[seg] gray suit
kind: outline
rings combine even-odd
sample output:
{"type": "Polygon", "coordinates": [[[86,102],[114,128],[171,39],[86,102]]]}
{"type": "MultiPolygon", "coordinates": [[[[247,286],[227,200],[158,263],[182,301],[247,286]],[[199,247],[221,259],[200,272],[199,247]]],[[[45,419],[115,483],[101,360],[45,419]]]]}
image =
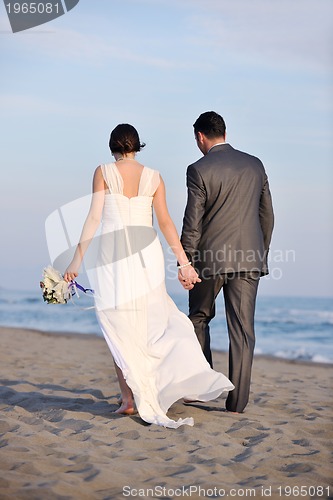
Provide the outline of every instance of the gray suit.
{"type": "Polygon", "coordinates": [[[229,393],[226,406],[230,411],[242,412],[248,402],[255,336],[254,331],[254,314],[257,289],[260,276],[268,274],[267,257],[274,221],[271,197],[267,177],[261,161],[257,158],[236,150],[228,144],[215,145],[206,155],[188,167],[187,176],[188,199],[183,222],[181,241],[189,258],[198,271],[203,283],[197,283],[189,294],[190,317],[207,360],[212,364],[210,345],[209,322],[215,315],[215,300],[222,287],[224,295],[230,345],[229,356],[229,377],[235,386],[234,390],[229,393]]]}

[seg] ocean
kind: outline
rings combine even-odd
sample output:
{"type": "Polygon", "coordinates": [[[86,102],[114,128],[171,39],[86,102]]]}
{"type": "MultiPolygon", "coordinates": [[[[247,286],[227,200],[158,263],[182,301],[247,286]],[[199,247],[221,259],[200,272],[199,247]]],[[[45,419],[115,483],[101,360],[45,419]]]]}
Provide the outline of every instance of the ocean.
{"type": "MultiPolygon", "coordinates": [[[[256,345],[255,354],[265,354],[288,359],[327,363],[333,363],[333,298],[285,297],[269,297],[258,295],[255,321],[256,333],[256,345]]],[[[50,332],[68,332],[101,335],[93,309],[86,309],[93,305],[93,299],[83,294],[78,298],[74,298],[75,304],[69,302],[63,305],[56,305],[44,303],[39,289],[31,292],[0,289],[0,326],[7,326],[34,329],[50,332]]],[[[223,300],[222,296],[217,300],[216,316],[211,323],[211,341],[214,350],[228,351],[228,339],[225,320],[223,300]]],[[[187,313],[187,296],[183,293],[170,294],[180,310],[187,313]]]]}

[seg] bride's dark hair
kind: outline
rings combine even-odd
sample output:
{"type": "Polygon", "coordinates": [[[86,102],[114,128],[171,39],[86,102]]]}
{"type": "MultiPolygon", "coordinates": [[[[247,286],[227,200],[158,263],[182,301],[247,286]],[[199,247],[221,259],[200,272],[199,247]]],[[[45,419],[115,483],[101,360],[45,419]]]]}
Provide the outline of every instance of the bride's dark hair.
{"type": "Polygon", "coordinates": [[[109,145],[110,149],[112,153],[118,153],[123,154],[135,152],[139,152],[145,145],[145,143],[140,143],[140,139],[137,131],[132,125],[128,124],[118,124],[112,131],[110,136],[109,145]]]}

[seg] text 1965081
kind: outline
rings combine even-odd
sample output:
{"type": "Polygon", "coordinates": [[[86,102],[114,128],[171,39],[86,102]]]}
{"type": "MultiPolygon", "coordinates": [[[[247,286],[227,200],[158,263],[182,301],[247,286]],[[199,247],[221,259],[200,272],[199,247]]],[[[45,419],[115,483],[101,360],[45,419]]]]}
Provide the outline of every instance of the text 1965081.
{"type": "Polygon", "coordinates": [[[5,5],[9,14],[37,14],[35,13],[42,14],[46,13],[49,14],[59,14],[63,8],[57,3],[50,3],[34,2],[30,2],[20,3],[17,2],[13,3],[9,3],[5,5]]]}

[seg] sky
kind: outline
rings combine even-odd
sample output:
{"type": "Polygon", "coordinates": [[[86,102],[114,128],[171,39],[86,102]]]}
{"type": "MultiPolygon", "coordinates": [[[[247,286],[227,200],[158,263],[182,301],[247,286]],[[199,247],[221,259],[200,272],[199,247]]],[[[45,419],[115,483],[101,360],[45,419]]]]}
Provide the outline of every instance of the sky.
{"type": "MultiPolygon", "coordinates": [[[[43,267],[50,263],[45,233],[45,220],[54,210],[90,192],[92,176],[97,165],[111,161],[108,143],[110,131],[119,123],[129,122],[138,129],[141,138],[147,145],[138,158],[142,163],[161,172],[166,184],[169,209],[179,233],[186,201],[186,167],[202,156],[194,140],[192,125],[201,112],[215,110],[223,116],[227,125],[227,140],[234,147],[259,157],[264,163],[270,182],[276,220],[270,253],[271,275],[261,280],[259,293],[263,295],[310,296],[333,296],[332,250],[333,246],[333,177],[332,63],[333,2],[329,0],[251,0],[98,0],[80,0],[77,6],[63,16],[48,23],[19,33],[12,33],[3,2],[0,6],[0,137],[1,157],[0,214],[1,234],[0,287],[37,290],[43,267]]],[[[178,290],[178,283],[169,277],[168,290],[178,290]]],[[[165,248],[167,269],[174,261],[165,248]]]]}

